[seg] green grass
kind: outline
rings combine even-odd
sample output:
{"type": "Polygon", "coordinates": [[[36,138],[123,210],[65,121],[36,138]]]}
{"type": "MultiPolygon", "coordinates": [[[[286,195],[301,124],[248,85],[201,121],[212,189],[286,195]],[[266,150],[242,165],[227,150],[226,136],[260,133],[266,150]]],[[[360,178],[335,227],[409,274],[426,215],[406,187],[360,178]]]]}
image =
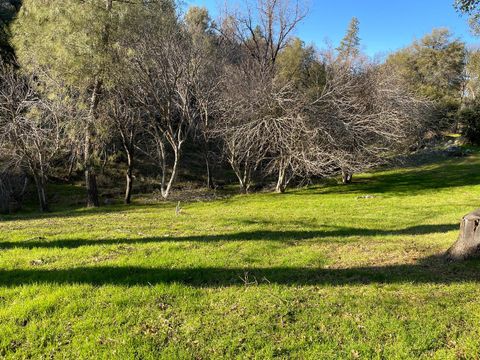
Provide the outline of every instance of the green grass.
{"type": "Polygon", "coordinates": [[[0,357],[10,358],[137,359],[220,359],[231,358],[364,359],[476,358],[480,352],[480,261],[449,265],[440,255],[455,241],[461,216],[480,206],[480,155],[467,158],[449,160],[415,169],[404,169],[357,176],[352,186],[320,186],[286,193],[239,196],[219,201],[187,203],[181,216],[175,216],[175,204],[168,203],[83,209],[66,208],[59,212],[46,215],[32,213],[1,218],[0,227],[0,357]]]}

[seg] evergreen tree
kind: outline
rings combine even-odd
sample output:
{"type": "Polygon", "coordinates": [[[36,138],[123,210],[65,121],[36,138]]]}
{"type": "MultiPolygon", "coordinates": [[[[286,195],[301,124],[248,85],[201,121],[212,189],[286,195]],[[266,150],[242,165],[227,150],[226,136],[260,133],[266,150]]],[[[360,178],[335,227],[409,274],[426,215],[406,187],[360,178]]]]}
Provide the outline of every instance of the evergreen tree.
{"type": "Polygon", "coordinates": [[[347,32],[345,36],[341,41],[339,46],[337,49],[340,59],[346,60],[350,60],[356,58],[360,53],[360,39],[359,34],[360,28],[359,30],[360,21],[354,16],[348,26],[347,32]]]}
{"type": "Polygon", "coordinates": [[[325,82],[325,70],[323,64],[318,60],[315,50],[312,46],[305,46],[304,42],[298,38],[293,38],[278,56],[277,65],[277,79],[283,83],[289,83],[295,86],[296,88],[317,97],[325,82]]]}
{"type": "Polygon", "coordinates": [[[464,82],[464,71],[466,55],[465,44],[459,40],[453,38],[451,33],[446,29],[435,29],[429,34],[425,35],[422,39],[415,41],[412,45],[393,54],[387,59],[387,63],[393,66],[402,76],[409,87],[414,91],[433,100],[439,101],[445,104],[459,104],[461,97],[461,92],[464,82]]]}

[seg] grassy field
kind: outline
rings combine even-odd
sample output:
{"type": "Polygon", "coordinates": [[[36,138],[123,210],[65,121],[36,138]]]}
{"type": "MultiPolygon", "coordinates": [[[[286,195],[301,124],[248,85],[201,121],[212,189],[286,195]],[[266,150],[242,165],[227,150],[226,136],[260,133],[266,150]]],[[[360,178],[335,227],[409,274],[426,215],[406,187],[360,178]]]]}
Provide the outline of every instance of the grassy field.
{"type": "Polygon", "coordinates": [[[182,215],[175,216],[175,204],[169,203],[68,210],[44,215],[34,213],[2,218],[0,225],[0,357],[10,358],[111,359],[217,359],[234,358],[361,359],[478,358],[480,351],[480,262],[472,261],[460,264],[447,264],[440,256],[456,239],[460,217],[480,206],[480,154],[468,158],[448,160],[414,169],[389,171],[355,177],[356,183],[348,187],[332,185],[292,191],[284,195],[263,194],[184,204],[182,215]]]}

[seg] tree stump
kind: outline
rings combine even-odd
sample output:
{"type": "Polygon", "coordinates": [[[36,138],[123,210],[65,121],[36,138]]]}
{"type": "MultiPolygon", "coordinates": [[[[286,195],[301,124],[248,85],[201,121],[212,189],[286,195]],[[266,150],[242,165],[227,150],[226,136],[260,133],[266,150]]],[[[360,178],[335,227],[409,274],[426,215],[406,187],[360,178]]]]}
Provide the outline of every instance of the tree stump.
{"type": "Polygon", "coordinates": [[[480,257],[480,209],[478,209],[468,214],[463,217],[460,227],[460,234],[458,239],[447,252],[447,258],[451,260],[458,261],[476,257],[480,257]]]}

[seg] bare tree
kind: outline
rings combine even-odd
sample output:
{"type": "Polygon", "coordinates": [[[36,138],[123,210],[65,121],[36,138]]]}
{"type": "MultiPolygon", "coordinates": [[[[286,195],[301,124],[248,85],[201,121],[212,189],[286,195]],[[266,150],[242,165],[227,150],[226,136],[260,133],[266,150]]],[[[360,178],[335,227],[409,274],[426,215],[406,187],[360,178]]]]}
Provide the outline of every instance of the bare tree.
{"type": "Polygon", "coordinates": [[[338,168],[342,173],[343,182],[347,183],[351,181],[353,173],[363,171],[384,163],[396,153],[407,148],[410,144],[418,139],[419,129],[432,111],[429,102],[415,97],[407,91],[395,74],[390,69],[367,62],[357,62],[354,69],[347,63],[339,61],[332,57],[327,60],[327,81],[321,96],[312,103],[311,110],[317,113],[317,127],[324,138],[328,142],[322,141],[322,147],[327,146],[338,168]]]}
{"type": "Polygon", "coordinates": [[[305,18],[307,11],[303,2],[298,0],[245,0],[243,4],[246,10],[244,13],[237,11],[226,10],[225,19],[228,19],[228,29],[221,29],[222,34],[229,37],[232,42],[242,45],[249,55],[258,61],[262,68],[272,71],[279,53],[286,45],[290,37],[300,22],[305,18]]]}
{"type": "Polygon", "coordinates": [[[216,121],[214,133],[222,140],[225,155],[239,181],[241,192],[246,193],[250,190],[253,174],[266,156],[266,150],[264,140],[264,126],[268,112],[270,93],[271,79],[262,72],[257,63],[247,58],[242,67],[235,64],[227,65],[222,83],[222,91],[216,105],[219,116],[216,121]]]}
{"type": "Polygon", "coordinates": [[[315,166],[318,171],[321,163],[326,169],[333,162],[319,150],[324,150],[317,146],[318,131],[308,111],[308,97],[289,83],[284,84],[274,81],[270,76],[259,69],[256,73],[254,70],[258,63],[252,61],[244,68],[234,65],[229,67],[218,102],[220,116],[216,123],[216,132],[223,142],[226,156],[238,179],[242,192],[249,192],[253,174],[258,170],[265,176],[271,175],[277,177],[276,192],[284,192],[292,179],[308,175],[315,166]]]}
{"type": "Polygon", "coordinates": [[[135,95],[136,88],[132,85],[124,87],[119,87],[108,92],[105,103],[107,116],[113,127],[120,139],[126,158],[127,167],[126,172],[126,181],[124,201],[125,204],[130,204],[134,178],[133,173],[135,165],[135,160],[136,150],[139,144],[139,137],[144,132],[145,118],[145,109],[135,101],[136,99],[135,95]]]}
{"type": "Polygon", "coordinates": [[[32,176],[36,185],[40,209],[42,211],[48,211],[48,202],[46,190],[47,181],[51,168],[52,163],[62,144],[62,132],[63,124],[59,114],[59,109],[55,108],[57,103],[49,102],[39,97],[35,90],[35,84],[32,78],[20,74],[11,67],[1,65],[0,70],[0,147],[7,162],[3,165],[10,169],[20,168],[32,176]]]}
{"type": "Polygon", "coordinates": [[[249,192],[253,174],[261,165],[266,167],[270,173],[278,171],[279,180],[278,191],[283,191],[288,181],[286,173],[292,162],[285,159],[294,159],[289,148],[277,140],[296,137],[290,132],[293,128],[295,134],[304,127],[296,125],[301,117],[298,113],[293,114],[292,109],[298,110],[297,104],[292,108],[293,100],[284,96],[293,94],[275,83],[275,65],[278,55],[287,44],[290,36],[298,24],[307,14],[299,1],[281,0],[259,0],[255,2],[245,1],[246,13],[228,11],[219,30],[226,50],[227,64],[223,73],[222,88],[218,103],[219,115],[216,130],[222,139],[227,158],[239,181],[242,192],[249,192]]]}
{"type": "Polygon", "coordinates": [[[274,116],[265,122],[264,141],[268,150],[266,158],[267,162],[266,170],[277,178],[275,191],[282,194],[293,179],[306,177],[313,173],[320,173],[325,174],[330,167],[331,160],[317,142],[319,128],[315,127],[306,109],[308,105],[306,95],[288,83],[273,92],[274,116]],[[316,165],[313,172],[312,164],[316,165]]]}
{"type": "MultiPolygon", "coordinates": [[[[329,176],[341,172],[345,184],[351,181],[353,173],[363,171],[384,163],[395,154],[405,149],[418,138],[419,129],[432,110],[428,102],[412,96],[395,74],[385,67],[372,63],[360,55],[354,58],[341,59],[333,52],[328,52],[313,65],[318,69],[309,76],[319,77],[306,86],[297,86],[290,81],[282,81],[257,56],[253,56],[247,40],[237,44],[236,54],[225,68],[218,104],[220,114],[216,129],[223,141],[227,158],[238,179],[243,192],[248,192],[254,171],[260,170],[263,176],[272,175],[277,177],[276,192],[284,192],[292,179],[312,176],[329,176]]],[[[239,33],[238,27],[229,32],[239,33]]],[[[276,72],[274,62],[269,62],[276,72]]],[[[236,38],[243,41],[238,33],[236,38]]]]}
{"type": "MultiPolygon", "coordinates": [[[[197,138],[200,138],[203,145],[203,154],[205,163],[206,177],[206,184],[207,188],[213,188],[214,184],[213,179],[211,159],[212,121],[216,115],[216,110],[214,105],[219,95],[220,83],[221,76],[219,71],[215,64],[206,65],[206,72],[201,75],[193,84],[192,90],[198,111],[198,114],[200,121],[196,122],[197,138]]],[[[213,59],[207,55],[204,59],[211,59],[214,64],[218,59],[213,59]]]]}
{"type": "Polygon", "coordinates": [[[192,86],[193,106],[197,107],[199,120],[195,125],[195,137],[202,145],[205,164],[206,176],[206,184],[207,188],[213,188],[213,180],[211,158],[212,148],[212,122],[216,115],[217,117],[215,103],[220,93],[221,81],[225,63],[224,49],[220,44],[220,38],[216,36],[210,16],[205,8],[191,7],[186,14],[184,20],[184,24],[190,37],[191,45],[194,49],[195,59],[198,65],[198,71],[191,80],[192,86]]]}
{"type": "Polygon", "coordinates": [[[148,111],[148,121],[146,129],[149,134],[149,141],[145,141],[144,152],[155,159],[161,171],[161,192],[163,197],[168,198],[177,174],[184,143],[188,138],[193,126],[199,120],[199,110],[192,90],[202,64],[201,55],[192,45],[191,40],[186,31],[177,23],[172,23],[157,31],[153,31],[147,27],[145,32],[137,44],[137,55],[134,63],[137,76],[140,83],[137,95],[138,102],[148,111]]]}

